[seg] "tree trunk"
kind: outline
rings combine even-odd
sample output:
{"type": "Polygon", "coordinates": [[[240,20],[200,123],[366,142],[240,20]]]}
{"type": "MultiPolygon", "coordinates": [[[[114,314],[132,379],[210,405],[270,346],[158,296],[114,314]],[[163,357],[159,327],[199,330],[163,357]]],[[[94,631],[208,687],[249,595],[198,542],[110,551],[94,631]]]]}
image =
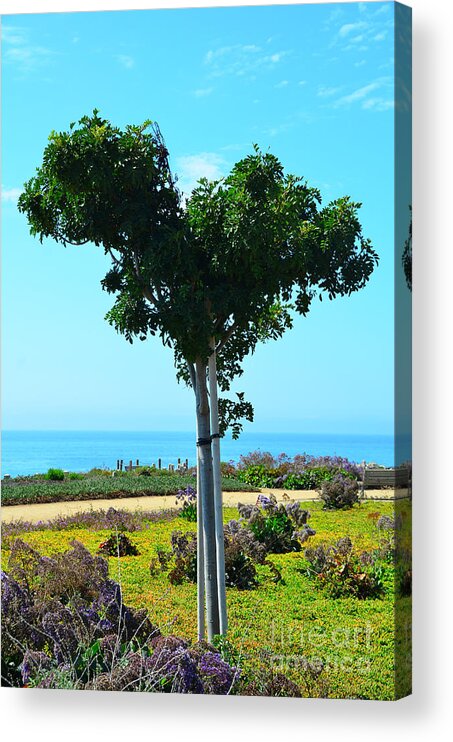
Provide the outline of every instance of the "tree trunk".
{"type": "Polygon", "coordinates": [[[227,614],[225,580],[225,566],[224,543],[222,491],[221,482],[221,467],[218,404],[215,339],[212,338],[211,346],[212,352],[209,358],[209,379],[212,449],[214,492],[215,524],[216,536],[218,593],[220,628],[220,633],[225,636],[227,632],[227,614]]]}
{"type": "MultiPolygon", "coordinates": [[[[197,499],[197,632],[199,642],[205,638],[205,607],[204,574],[204,545],[203,522],[203,518],[202,501],[199,493],[197,499]]],[[[200,478],[199,448],[197,445],[197,481],[198,493],[200,492],[199,488],[200,478]]],[[[197,424],[197,439],[199,437],[197,424]]]]}
{"type": "Polygon", "coordinates": [[[195,365],[196,375],[196,402],[198,443],[198,495],[201,500],[204,552],[204,566],[207,634],[208,641],[212,641],[214,635],[220,633],[218,593],[215,519],[213,474],[211,448],[210,412],[206,380],[206,364],[198,358],[195,365]]]}

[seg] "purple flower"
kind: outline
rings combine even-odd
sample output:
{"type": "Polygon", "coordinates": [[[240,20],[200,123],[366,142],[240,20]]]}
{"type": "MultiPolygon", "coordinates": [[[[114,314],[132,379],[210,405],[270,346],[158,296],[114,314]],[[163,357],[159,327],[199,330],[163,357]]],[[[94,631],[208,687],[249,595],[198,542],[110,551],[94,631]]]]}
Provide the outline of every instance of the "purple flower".
{"type": "Polygon", "coordinates": [[[236,667],[231,667],[228,663],[223,660],[220,654],[208,651],[200,658],[198,667],[203,682],[204,692],[209,694],[224,695],[228,694],[232,689],[234,682],[239,678],[239,672],[236,667]]]}

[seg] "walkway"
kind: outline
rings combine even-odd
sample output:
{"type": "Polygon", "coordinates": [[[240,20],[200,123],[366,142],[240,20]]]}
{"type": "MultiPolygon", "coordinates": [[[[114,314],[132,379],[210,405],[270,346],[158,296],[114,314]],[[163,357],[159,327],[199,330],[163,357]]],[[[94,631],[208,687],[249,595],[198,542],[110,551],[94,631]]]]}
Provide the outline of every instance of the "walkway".
{"type": "MultiPolygon", "coordinates": [[[[151,496],[72,501],[67,501],[51,503],[5,506],[1,506],[1,521],[6,522],[22,519],[30,522],[45,521],[53,519],[60,515],[67,515],[92,510],[107,510],[111,507],[119,510],[142,511],[172,509],[176,508],[174,496],[151,496]]],[[[223,492],[223,506],[235,507],[240,502],[247,504],[256,502],[257,493],[243,492],[223,492]]],[[[286,492],[290,499],[302,501],[314,501],[318,499],[316,491],[310,490],[295,490],[286,492]]],[[[399,493],[386,489],[382,490],[367,490],[367,499],[393,499],[395,493],[398,498],[399,493]]],[[[276,495],[278,501],[284,501],[283,491],[262,488],[261,493],[266,494],[272,492],[276,495]]]]}

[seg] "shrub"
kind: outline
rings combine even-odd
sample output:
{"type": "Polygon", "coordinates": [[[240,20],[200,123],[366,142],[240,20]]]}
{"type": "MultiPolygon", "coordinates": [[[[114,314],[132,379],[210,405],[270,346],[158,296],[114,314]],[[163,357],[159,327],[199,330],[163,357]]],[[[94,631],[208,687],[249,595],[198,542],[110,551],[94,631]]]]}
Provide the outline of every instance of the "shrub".
{"type": "Polygon", "coordinates": [[[108,556],[116,556],[120,557],[127,556],[135,556],[139,554],[138,550],[126,535],[125,533],[116,531],[109,536],[107,540],[101,543],[98,549],[99,553],[108,556]]]}
{"type": "Polygon", "coordinates": [[[108,578],[107,562],[99,556],[94,557],[77,541],[71,550],[51,558],[43,557],[24,542],[17,541],[10,558],[7,573],[2,572],[2,679],[10,686],[31,686],[43,688],[58,688],[224,694],[237,691],[240,670],[226,659],[217,648],[202,641],[193,645],[179,637],[163,637],[157,628],[150,623],[145,611],[134,611],[123,604],[120,585],[108,578]]]}
{"type": "Polygon", "coordinates": [[[168,575],[169,579],[172,584],[180,584],[184,581],[197,582],[197,539],[195,534],[191,532],[183,533],[179,531],[174,531],[171,536],[171,553],[168,555],[163,552],[158,557],[163,568],[166,561],[168,564],[173,556],[174,560],[174,565],[168,575]]]}
{"type": "Polygon", "coordinates": [[[324,501],[324,509],[350,509],[359,499],[359,491],[357,481],[340,473],[335,475],[330,481],[322,481],[319,497],[324,501]]]}
{"type": "Polygon", "coordinates": [[[238,471],[237,478],[242,481],[254,487],[273,487],[276,477],[273,469],[266,468],[263,464],[254,464],[238,471]]]}
{"type": "MultiPolygon", "coordinates": [[[[266,559],[267,553],[265,546],[256,539],[252,532],[233,519],[224,528],[225,581],[226,586],[242,590],[253,589],[258,583],[256,564],[266,565],[270,570],[272,580],[276,582],[281,580],[281,573],[273,563],[266,559]]],[[[196,582],[197,578],[197,536],[192,532],[183,533],[175,530],[171,537],[171,551],[158,550],[157,559],[151,560],[150,569],[152,575],[169,570],[168,577],[172,584],[180,584],[185,581],[196,582]]]]}
{"type": "MultiPolygon", "coordinates": [[[[95,467],[93,468],[87,472],[86,476],[89,477],[99,477],[97,476],[110,477],[112,474],[112,470],[107,468],[103,468],[95,467]]],[[[126,472],[119,472],[115,469],[115,474],[126,474],[126,472]]]]}
{"type": "Polygon", "coordinates": [[[239,480],[255,487],[273,487],[289,489],[317,489],[323,481],[330,481],[337,473],[351,479],[362,479],[362,467],[345,458],[334,456],[314,457],[306,454],[294,456],[292,460],[284,453],[275,458],[268,452],[263,453],[256,451],[240,458],[236,475],[239,480]]]}
{"type": "Polygon", "coordinates": [[[240,470],[244,470],[252,466],[261,466],[268,469],[276,467],[276,461],[273,455],[269,452],[262,452],[258,450],[245,455],[241,455],[239,461],[237,468],[240,470]]]}
{"type": "MultiPolygon", "coordinates": [[[[124,605],[120,586],[108,578],[108,563],[100,556],[93,557],[82,544],[72,541],[72,550],[50,557],[43,557],[19,538],[13,545],[8,564],[8,573],[2,572],[2,675],[8,685],[22,685],[21,673],[29,679],[27,667],[34,676],[48,670],[55,673],[70,667],[71,682],[84,682],[97,668],[95,653],[96,642],[107,635],[114,635],[119,645],[134,642],[145,644],[160,631],[150,623],[145,611],[136,611],[124,605]]],[[[56,676],[52,679],[47,676],[47,687],[58,687],[56,676]]]]}
{"type": "Polygon", "coordinates": [[[402,559],[397,561],[395,571],[395,585],[397,594],[401,597],[408,597],[412,595],[412,569],[410,559],[402,559]]]}
{"type": "Polygon", "coordinates": [[[338,540],[333,546],[325,547],[321,545],[315,548],[309,548],[305,550],[305,557],[309,564],[308,575],[316,578],[329,596],[335,598],[350,596],[362,599],[379,597],[383,591],[382,570],[373,557],[367,551],[360,554],[354,552],[352,542],[347,536],[338,540]]]}
{"type": "MultiPolygon", "coordinates": [[[[190,532],[184,534],[179,531],[174,531],[171,538],[172,551],[168,553],[162,552],[157,556],[161,566],[161,571],[165,571],[173,557],[173,565],[168,575],[171,584],[180,584],[185,581],[196,582],[197,578],[197,538],[195,534],[190,532]]],[[[257,575],[252,556],[246,553],[243,543],[235,534],[225,531],[225,583],[227,587],[235,587],[239,589],[251,589],[257,585],[257,575]]],[[[152,562],[151,571],[156,570],[156,564],[152,562]]]]}
{"type": "Polygon", "coordinates": [[[154,465],[153,467],[149,466],[142,466],[135,470],[135,473],[140,476],[143,476],[148,477],[153,475],[156,471],[156,467],[154,465]]]}
{"type": "Polygon", "coordinates": [[[220,466],[221,468],[221,473],[222,477],[227,478],[237,478],[237,473],[236,468],[233,461],[227,462],[221,462],[220,466]]]}
{"type": "Polygon", "coordinates": [[[46,479],[53,481],[63,481],[64,479],[64,473],[62,469],[54,468],[49,468],[46,475],[45,476],[46,479]]]}
{"type": "Polygon", "coordinates": [[[297,656],[297,663],[301,685],[297,684],[282,671],[286,664],[286,658],[263,651],[261,655],[262,665],[249,677],[244,673],[242,680],[241,694],[248,696],[300,697],[305,696],[312,698],[326,698],[329,694],[329,686],[324,676],[325,664],[319,660],[311,661],[302,656],[297,656]]]}
{"type": "Polygon", "coordinates": [[[196,491],[193,487],[189,486],[184,489],[178,489],[176,496],[176,504],[182,506],[179,515],[190,522],[196,522],[197,518],[197,495],[196,491]]]}
{"type": "Polygon", "coordinates": [[[311,513],[302,509],[299,502],[277,503],[275,496],[271,494],[270,496],[259,495],[256,505],[248,505],[238,504],[238,510],[242,525],[251,531],[256,540],[264,546],[266,553],[285,553],[293,551],[300,551],[302,542],[303,543],[316,532],[306,525],[311,513]]]}

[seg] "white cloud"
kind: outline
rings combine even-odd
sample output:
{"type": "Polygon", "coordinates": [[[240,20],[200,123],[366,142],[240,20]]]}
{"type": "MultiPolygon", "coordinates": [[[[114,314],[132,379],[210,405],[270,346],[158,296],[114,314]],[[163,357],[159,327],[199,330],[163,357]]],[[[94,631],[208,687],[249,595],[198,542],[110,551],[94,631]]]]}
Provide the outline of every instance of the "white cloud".
{"type": "Polygon", "coordinates": [[[129,69],[133,68],[135,65],[135,61],[131,56],[127,55],[117,55],[116,57],[118,61],[124,68],[129,69]]]}
{"type": "MultiPolygon", "coordinates": [[[[383,41],[387,39],[389,30],[393,27],[393,20],[384,15],[380,8],[376,11],[373,9],[374,3],[364,3],[359,5],[360,21],[344,23],[338,26],[336,33],[331,43],[332,47],[339,46],[343,52],[366,51],[372,45],[383,41]]],[[[386,2],[386,6],[391,4],[386,2]]]]}
{"type": "Polygon", "coordinates": [[[207,88],[203,88],[197,89],[193,93],[195,97],[199,98],[208,96],[212,93],[214,89],[211,87],[207,88]]]}
{"type": "Polygon", "coordinates": [[[205,152],[197,154],[182,156],[176,159],[176,170],[178,177],[177,187],[186,195],[190,194],[196,185],[198,180],[203,177],[209,180],[217,180],[223,176],[225,170],[226,164],[225,160],[216,153],[205,152]]]}
{"type": "Polygon", "coordinates": [[[288,86],[289,85],[289,81],[287,80],[282,80],[274,86],[276,87],[274,88],[283,88],[288,86]]]}
{"type": "Polygon", "coordinates": [[[2,201],[6,203],[11,203],[15,204],[24,189],[15,187],[10,188],[6,188],[2,187],[1,192],[2,201]]]}
{"type": "Polygon", "coordinates": [[[391,88],[391,78],[384,77],[376,80],[355,90],[351,93],[342,97],[335,101],[334,106],[337,107],[350,105],[357,102],[362,102],[362,108],[371,110],[382,111],[387,110],[393,106],[393,102],[381,96],[370,98],[370,94],[378,90],[387,89],[391,88]]]}
{"type": "Polygon", "coordinates": [[[345,24],[339,28],[339,37],[344,38],[352,33],[359,31],[364,30],[368,27],[367,23],[363,21],[358,21],[360,22],[345,24]]]}
{"type": "Polygon", "coordinates": [[[385,99],[380,97],[375,98],[371,98],[364,101],[361,108],[368,110],[381,111],[386,111],[394,108],[394,100],[385,99]]]}
{"type": "Polygon", "coordinates": [[[367,96],[367,95],[382,86],[377,82],[373,82],[356,90],[348,95],[344,96],[337,101],[337,105],[345,105],[361,100],[367,96]]]}
{"type": "Polygon", "coordinates": [[[4,46],[3,60],[5,64],[9,64],[13,65],[16,71],[22,75],[26,75],[32,72],[37,68],[47,65],[58,54],[52,50],[45,47],[33,44],[29,40],[29,34],[26,28],[6,25],[2,26],[2,42],[4,46]]]}
{"type": "Polygon", "coordinates": [[[337,94],[341,89],[341,87],[326,87],[322,86],[318,88],[317,95],[319,97],[330,97],[337,94]]]}
{"type": "Polygon", "coordinates": [[[307,84],[307,81],[305,80],[300,80],[298,83],[299,86],[303,86],[307,84]]]}
{"type": "Polygon", "coordinates": [[[2,28],[2,42],[8,44],[17,45],[21,45],[26,43],[26,31],[22,27],[3,25],[2,28]]]}
{"type": "Polygon", "coordinates": [[[263,54],[263,50],[260,46],[253,44],[242,45],[238,44],[236,45],[220,47],[213,50],[209,50],[204,57],[204,63],[209,69],[209,75],[212,77],[218,77],[228,75],[234,75],[238,76],[251,75],[256,72],[263,69],[270,69],[284,58],[289,52],[284,50],[278,51],[269,54],[263,54]]]}

